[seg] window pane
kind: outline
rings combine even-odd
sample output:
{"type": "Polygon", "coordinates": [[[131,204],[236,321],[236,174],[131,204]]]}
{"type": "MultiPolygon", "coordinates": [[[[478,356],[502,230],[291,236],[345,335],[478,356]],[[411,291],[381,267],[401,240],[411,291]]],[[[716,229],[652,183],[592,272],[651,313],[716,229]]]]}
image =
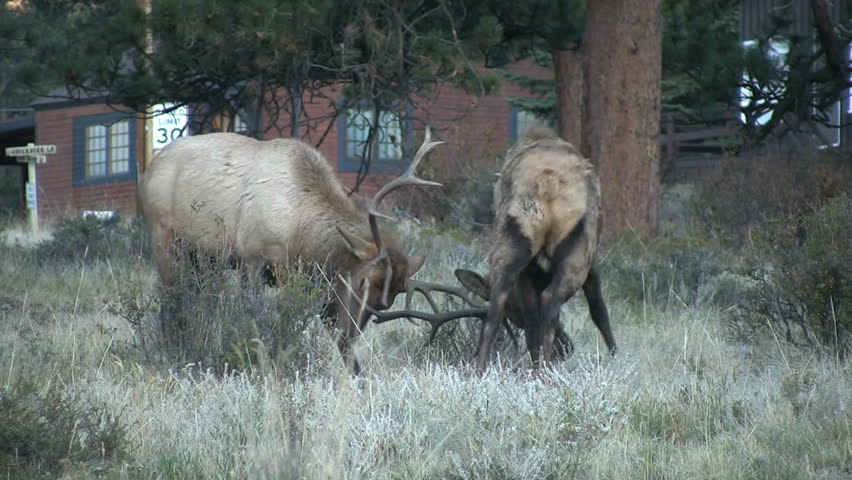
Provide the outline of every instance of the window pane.
{"type": "Polygon", "coordinates": [[[128,126],[129,122],[125,120],[112,125],[110,128],[110,144],[112,147],[121,146],[127,146],[129,142],[129,130],[128,126]]]}
{"type": "Polygon", "coordinates": [[[240,109],[236,114],[233,123],[233,131],[237,133],[245,134],[249,132],[248,124],[246,121],[247,115],[244,109],[240,109]]]}
{"type": "Polygon", "coordinates": [[[106,127],[102,125],[91,125],[86,128],[86,176],[97,176],[106,174],[106,127]]]}
{"type": "Polygon", "coordinates": [[[374,115],[372,111],[366,111],[359,109],[351,109],[347,111],[346,138],[346,157],[350,159],[359,159],[363,158],[364,148],[369,135],[374,115]]]}
{"type": "Polygon", "coordinates": [[[397,160],[402,157],[400,121],[397,113],[385,111],[381,113],[380,122],[380,132],[379,139],[378,158],[382,160],[397,160]]]}
{"type": "Polygon", "coordinates": [[[529,130],[534,127],[541,126],[547,126],[548,122],[529,112],[523,111],[517,111],[516,116],[517,135],[519,138],[525,134],[529,130]]]}
{"type": "Polygon", "coordinates": [[[117,148],[113,147],[110,152],[110,174],[125,173],[129,170],[129,152],[126,146],[117,148]]]}
{"type": "Polygon", "coordinates": [[[110,143],[109,174],[126,173],[129,169],[130,146],[129,137],[129,121],[125,120],[113,124],[110,128],[110,143]]]}
{"type": "Polygon", "coordinates": [[[87,156],[87,176],[101,176],[106,174],[106,154],[105,150],[95,150],[89,152],[87,156]]]}
{"type": "MultiPolygon", "coordinates": [[[[777,79],[775,75],[752,77],[748,71],[743,72],[743,85],[740,89],[740,107],[753,107],[756,118],[753,119],[755,124],[761,126],[767,123],[771,119],[773,106],[778,102],[774,99],[784,94],[786,76],[789,69],[787,58],[789,51],[789,45],[785,38],[774,38],[769,41],[764,50],[757,50],[761,47],[755,40],[748,40],[741,43],[746,52],[756,52],[781,75],[777,79]]],[[[744,111],[740,116],[742,122],[746,123],[747,119],[744,111]]]]}

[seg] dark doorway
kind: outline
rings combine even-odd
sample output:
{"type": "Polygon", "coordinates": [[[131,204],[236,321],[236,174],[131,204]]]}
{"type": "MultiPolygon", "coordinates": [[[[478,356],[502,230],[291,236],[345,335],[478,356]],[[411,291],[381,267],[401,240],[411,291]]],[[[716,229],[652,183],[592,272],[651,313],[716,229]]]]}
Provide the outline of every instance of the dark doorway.
{"type": "Polygon", "coordinates": [[[16,157],[6,157],[5,148],[27,145],[35,140],[35,130],[33,113],[31,109],[25,109],[10,111],[5,110],[0,113],[0,222],[7,221],[11,218],[24,219],[26,214],[25,202],[26,164],[18,162],[16,157]]]}

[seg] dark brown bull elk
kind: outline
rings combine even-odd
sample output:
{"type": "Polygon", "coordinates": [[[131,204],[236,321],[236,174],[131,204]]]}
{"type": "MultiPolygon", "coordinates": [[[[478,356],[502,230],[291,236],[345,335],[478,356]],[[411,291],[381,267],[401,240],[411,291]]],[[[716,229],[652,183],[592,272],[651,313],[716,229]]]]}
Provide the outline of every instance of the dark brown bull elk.
{"type": "MultiPolygon", "coordinates": [[[[535,365],[573,352],[571,340],[559,324],[560,308],[582,287],[594,322],[602,334],[611,354],[617,351],[606,306],[601,293],[600,280],[594,264],[600,233],[600,184],[589,161],[581,156],[572,145],[560,139],[550,129],[532,129],[509,150],[495,190],[495,221],[488,254],[490,271],[488,280],[473,272],[457,269],[456,276],[466,288],[489,301],[489,306],[440,313],[406,312],[408,316],[427,319],[433,324],[433,333],[440,325],[456,318],[475,317],[483,319],[476,365],[481,370],[485,370],[498,327],[506,318],[525,331],[528,349],[535,365]]],[[[404,312],[382,313],[380,321],[398,318],[404,312]]]]}
{"type": "Polygon", "coordinates": [[[594,265],[600,234],[600,186],[592,166],[571,144],[562,140],[549,129],[532,129],[516,142],[509,150],[495,189],[495,222],[489,250],[489,312],[481,331],[477,363],[478,369],[485,370],[498,327],[506,314],[510,296],[519,306],[526,328],[526,341],[534,363],[551,361],[554,351],[554,340],[559,330],[559,316],[562,305],[582,287],[589,305],[592,318],[602,334],[611,354],[617,350],[606,307],[601,294],[599,278],[594,265]]]}
{"type": "Polygon", "coordinates": [[[350,351],[350,343],[366,325],[371,313],[388,309],[398,294],[406,290],[408,280],[424,265],[424,257],[407,255],[399,246],[396,239],[378,226],[379,204],[388,193],[405,185],[441,186],[417,177],[414,171],[424,156],[441,142],[432,142],[427,128],[424,140],[405,173],[380,189],[367,209],[347,195],[331,165],[317,149],[297,139],[257,140],[233,133],[215,133],[178,139],[158,154],[140,182],[139,199],[146,223],[152,234],[157,265],[163,282],[166,286],[175,284],[175,249],[177,240],[191,241],[199,250],[210,252],[229,251],[238,264],[270,265],[289,264],[297,260],[320,265],[332,280],[339,351],[357,374],[360,366],[350,351]]]}

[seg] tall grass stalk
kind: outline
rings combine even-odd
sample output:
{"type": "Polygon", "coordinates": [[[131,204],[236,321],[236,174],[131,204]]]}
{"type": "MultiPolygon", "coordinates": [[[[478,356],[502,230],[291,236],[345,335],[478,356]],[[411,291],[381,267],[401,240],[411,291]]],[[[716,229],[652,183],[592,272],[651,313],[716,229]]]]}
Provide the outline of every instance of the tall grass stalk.
{"type": "MultiPolygon", "coordinates": [[[[18,412],[0,424],[0,474],[13,478],[37,477],[159,479],[303,478],[310,479],[618,479],[703,478],[844,479],[852,472],[852,369],[849,364],[785,342],[771,330],[745,341],[731,335],[726,323],[728,304],[719,300],[720,276],[698,276],[698,285],[670,279],[688,277],[684,262],[672,270],[621,269],[605,278],[604,290],[620,349],[615,359],[606,355],[581,294],[563,307],[562,321],[575,342],[576,354],[550,371],[532,372],[523,346],[515,348],[503,337],[498,362],[481,377],[470,367],[480,323],[472,321],[453,326],[431,346],[427,326],[403,321],[369,326],[356,343],[356,353],[366,373],[353,378],[343,366],[332,335],[310,311],[291,318],[308,318],[304,328],[286,333],[299,340],[288,368],[281,368],[259,337],[241,336],[222,359],[244,361],[237,368],[223,369],[197,361],[163,363],[140,353],[158,345],[138,343],[138,332],[156,313],[159,286],[150,263],[124,258],[31,266],[20,257],[3,256],[2,265],[21,265],[5,282],[28,280],[27,288],[8,288],[0,299],[0,364],[8,377],[0,393],[0,414],[18,412]],[[59,283],[41,275],[56,271],[72,275],[72,288],[50,293],[59,283]],[[103,308],[120,296],[130,310],[103,308]],[[23,445],[40,446],[16,458],[23,445]]],[[[190,297],[188,303],[210,302],[198,315],[220,314],[223,322],[264,315],[281,306],[279,294],[299,290],[239,289],[235,277],[223,277],[204,298],[190,297]]],[[[422,280],[452,282],[455,267],[485,272],[482,250],[459,244],[450,236],[436,233],[428,264],[419,275],[422,280]]],[[[707,256],[691,261],[701,266],[707,256]]]]}

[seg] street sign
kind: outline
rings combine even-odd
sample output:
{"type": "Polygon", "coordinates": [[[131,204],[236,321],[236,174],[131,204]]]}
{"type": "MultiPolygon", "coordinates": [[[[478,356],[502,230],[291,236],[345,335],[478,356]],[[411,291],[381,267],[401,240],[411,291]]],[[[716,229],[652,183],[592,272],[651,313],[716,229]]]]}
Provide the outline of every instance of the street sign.
{"type": "Polygon", "coordinates": [[[25,187],[26,199],[27,208],[32,209],[37,209],[37,189],[34,183],[27,182],[25,187]]]}
{"type": "Polygon", "coordinates": [[[28,180],[25,190],[26,203],[28,211],[28,222],[31,231],[38,231],[38,224],[36,164],[46,163],[46,155],[57,153],[56,145],[49,144],[41,145],[30,143],[25,146],[17,147],[10,147],[5,149],[6,155],[10,157],[17,157],[17,161],[23,163],[27,163],[27,176],[28,180]]]}
{"type": "Polygon", "coordinates": [[[26,146],[16,147],[9,147],[5,149],[6,156],[13,157],[30,156],[52,154],[56,154],[56,145],[49,144],[37,145],[30,143],[26,146]]]}
{"type": "MultiPolygon", "coordinates": [[[[189,119],[189,112],[187,106],[183,106],[166,113],[161,113],[152,117],[152,127],[153,131],[151,135],[153,150],[162,149],[174,140],[181,137],[189,135],[188,127],[189,119]]],[[[151,106],[151,111],[156,112],[160,112],[174,108],[174,104],[166,103],[151,106]]]]}

